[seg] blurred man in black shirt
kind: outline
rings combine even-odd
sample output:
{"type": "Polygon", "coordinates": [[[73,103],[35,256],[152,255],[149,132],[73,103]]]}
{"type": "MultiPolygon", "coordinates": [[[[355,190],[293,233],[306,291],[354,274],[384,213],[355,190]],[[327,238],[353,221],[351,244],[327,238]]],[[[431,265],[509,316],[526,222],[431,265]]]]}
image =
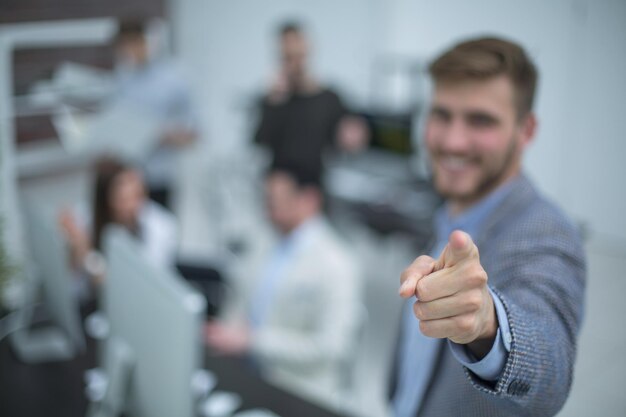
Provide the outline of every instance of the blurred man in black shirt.
{"type": "Polygon", "coordinates": [[[299,25],[291,23],[281,26],[280,33],[281,67],[269,91],[262,101],[262,111],[260,123],[255,136],[255,142],[267,146],[273,154],[274,161],[279,164],[285,161],[299,163],[311,168],[322,169],[322,153],[326,147],[336,145],[345,151],[355,151],[360,149],[366,144],[368,137],[367,127],[362,119],[351,115],[335,92],[321,85],[313,78],[308,69],[309,44],[305,34],[299,25]]]}

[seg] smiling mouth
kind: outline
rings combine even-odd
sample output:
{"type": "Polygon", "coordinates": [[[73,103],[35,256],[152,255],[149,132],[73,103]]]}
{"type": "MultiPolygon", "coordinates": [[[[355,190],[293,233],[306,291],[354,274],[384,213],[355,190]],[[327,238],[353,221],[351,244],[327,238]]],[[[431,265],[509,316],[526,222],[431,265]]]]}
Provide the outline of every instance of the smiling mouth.
{"type": "Polygon", "coordinates": [[[441,167],[447,171],[456,172],[460,172],[465,170],[469,168],[475,164],[475,160],[471,158],[467,157],[451,156],[440,156],[438,159],[438,163],[441,167]]]}

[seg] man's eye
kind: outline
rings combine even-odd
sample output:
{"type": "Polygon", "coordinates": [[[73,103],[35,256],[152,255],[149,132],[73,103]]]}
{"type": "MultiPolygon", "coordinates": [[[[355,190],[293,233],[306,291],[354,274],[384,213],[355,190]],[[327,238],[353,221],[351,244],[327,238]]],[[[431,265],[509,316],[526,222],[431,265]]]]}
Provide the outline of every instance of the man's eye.
{"type": "Polygon", "coordinates": [[[493,118],[481,116],[477,116],[475,117],[470,117],[468,121],[471,126],[476,127],[490,127],[496,125],[496,120],[493,119],[493,118]]]}
{"type": "Polygon", "coordinates": [[[430,118],[433,120],[437,121],[441,121],[446,122],[450,120],[450,116],[448,114],[441,112],[435,112],[437,111],[430,113],[430,118]]]}

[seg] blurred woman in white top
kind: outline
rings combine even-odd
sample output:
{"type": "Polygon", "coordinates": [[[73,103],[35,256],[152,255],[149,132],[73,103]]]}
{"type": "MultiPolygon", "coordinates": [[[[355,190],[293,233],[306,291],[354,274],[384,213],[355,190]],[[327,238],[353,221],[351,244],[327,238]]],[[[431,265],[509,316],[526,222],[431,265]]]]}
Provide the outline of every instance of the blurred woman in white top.
{"type": "MultiPolygon", "coordinates": [[[[74,268],[84,273],[79,274],[85,282],[85,276],[90,278],[85,284],[89,287],[100,284],[104,277],[104,272],[102,258],[99,254],[102,244],[102,238],[105,227],[110,224],[121,225],[140,241],[146,258],[155,265],[170,267],[175,265],[177,246],[177,226],[174,216],[161,206],[147,198],[143,179],[139,170],[118,160],[111,158],[103,158],[96,163],[91,216],[64,209],[59,217],[61,228],[69,244],[71,261],[74,268]]],[[[84,288],[82,292],[91,292],[84,288]]]]}

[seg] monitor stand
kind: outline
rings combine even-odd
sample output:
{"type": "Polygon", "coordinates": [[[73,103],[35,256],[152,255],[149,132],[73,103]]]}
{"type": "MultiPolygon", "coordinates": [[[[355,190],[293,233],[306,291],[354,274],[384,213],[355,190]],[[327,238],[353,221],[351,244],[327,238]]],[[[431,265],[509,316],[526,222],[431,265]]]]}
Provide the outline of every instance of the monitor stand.
{"type": "Polygon", "coordinates": [[[133,353],[129,346],[121,340],[113,336],[106,343],[106,347],[104,369],[100,369],[92,370],[91,373],[97,377],[87,382],[87,396],[90,401],[86,417],[118,417],[124,411],[126,404],[126,396],[133,367],[135,362],[133,353]]]}
{"type": "MultiPolygon", "coordinates": [[[[134,354],[129,346],[122,340],[113,336],[107,340],[104,355],[104,367],[88,370],[85,375],[86,383],[86,396],[89,401],[86,417],[117,417],[125,411],[127,398],[126,394],[129,389],[129,384],[135,363],[134,354]]],[[[217,383],[216,375],[206,369],[197,369],[192,378],[190,388],[199,404],[206,399],[217,383]]]]}
{"type": "Polygon", "coordinates": [[[56,326],[50,325],[43,327],[31,328],[33,321],[33,315],[36,304],[36,296],[39,282],[32,278],[25,278],[25,296],[22,305],[12,318],[11,329],[13,330],[9,337],[13,349],[16,355],[22,362],[30,364],[69,360],[75,357],[78,352],[76,347],[68,335],[56,326]]]}

